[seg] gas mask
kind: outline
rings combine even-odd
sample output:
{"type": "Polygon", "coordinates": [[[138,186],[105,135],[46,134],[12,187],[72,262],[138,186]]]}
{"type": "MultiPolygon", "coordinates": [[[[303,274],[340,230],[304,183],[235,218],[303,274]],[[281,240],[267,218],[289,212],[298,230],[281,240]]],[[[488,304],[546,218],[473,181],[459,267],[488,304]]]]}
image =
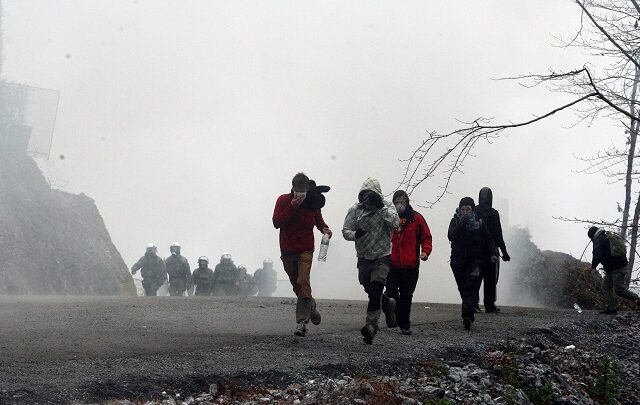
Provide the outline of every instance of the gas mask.
{"type": "Polygon", "coordinates": [[[396,209],[399,215],[401,215],[405,213],[407,209],[407,204],[405,203],[398,203],[396,204],[395,205],[396,209]]]}

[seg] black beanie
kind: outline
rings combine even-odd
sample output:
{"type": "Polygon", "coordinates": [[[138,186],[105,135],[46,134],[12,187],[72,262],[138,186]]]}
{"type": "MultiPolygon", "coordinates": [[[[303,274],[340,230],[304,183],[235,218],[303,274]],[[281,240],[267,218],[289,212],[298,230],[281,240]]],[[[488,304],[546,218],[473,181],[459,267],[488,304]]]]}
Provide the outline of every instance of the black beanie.
{"type": "Polygon", "coordinates": [[[472,197],[465,197],[461,199],[459,204],[459,208],[463,206],[470,206],[473,208],[475,208],[475,203],[472,197]]]}
{"type": "Polygon", "coordinates": [[[395,202],[396,198],[402,197],[402,196],[406,197],[409,202],[409,197],[407,193],[403,190],[398,190],[393,194],[392,201],[393,202],[395,202]]]}
{"type": "Polygon", "coordinates": [[[594,226],[590,227],[587,234],[589,238],[589,239],[593,239],[593,238],[595,234],[598,230],[599,228],[598,228],[594,226]]]}

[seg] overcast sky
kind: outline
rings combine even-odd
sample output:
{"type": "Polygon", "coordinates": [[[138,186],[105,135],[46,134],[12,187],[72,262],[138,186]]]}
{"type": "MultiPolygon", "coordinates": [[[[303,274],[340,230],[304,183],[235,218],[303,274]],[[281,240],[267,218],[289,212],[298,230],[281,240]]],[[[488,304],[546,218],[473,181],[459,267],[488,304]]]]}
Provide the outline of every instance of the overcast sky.
{"type": "MultiPolygon", "coordinates": [[[[553,69],[582,67],[586,57],[575,51],[553,47],[553,35],[570,36],[579,25],[579,9],[570,1],[312,1],[4,0],[5,79],[61,91],[51,159],[38,162],[54,186],[94,198],[114,241],[129,266],[143,254],[146,243],[155,242],[164,256],[171,242],[179,241],[192,265],[200,255],[208,255],[215,264],[223,252],[232,252],[235,262],[255,271],[265,257],[273,258],[280,275],[278,235],[270,220],[277,195],[289,192],[291,176],[302,169],[319,183],[332,186],[323,216],[335,233],[327,263],[316,266],[311,280],[317,296],[365,299],[356,277],[354,246],[339,235],[344,217],[365,177],[378,177],[386,194],[394,190],[403,173],[400,159],[408,156],[429,130],[451,131],[462,121],[486,115],[503,121],[531,119],[570,99],[565,96],[492,79],[553,69]]],[[[481,145],[451,188],[452,194],[433,209],[421,209],[434,235],[434,255],[423,267],[416,297],[428,301],[458,301],[447,259],[450,251],[446,236],[447,225],[461,196],[476,197],[481,186],[493,187],[495,199],[508,199],[508,223],[528,226],[538,247],[580,255],[587,241],[584,227],[555,221],[552,216],[613,218],[623,185],[608,185],[605,178],[574,173],[583,167],[572,155],[590,154],[623,138],[622,130],[610,120],[566,129],[576,118],[568,111],[537,125],[512,131],[492,145],[481,145]]],[[[428,183],[413,195],[414,202],[423,202],[436,195],[438,183],[428,183]]]]}

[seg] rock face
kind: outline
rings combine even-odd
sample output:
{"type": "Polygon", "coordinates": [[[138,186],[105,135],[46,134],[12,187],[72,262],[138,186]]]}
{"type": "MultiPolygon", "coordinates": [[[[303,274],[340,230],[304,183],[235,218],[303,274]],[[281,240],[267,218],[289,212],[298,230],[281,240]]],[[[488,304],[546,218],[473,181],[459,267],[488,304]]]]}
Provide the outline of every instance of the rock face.
{"type": "Polygon", "coordinates": [[[113,244],[103,221],[93,200],[84,194],[76,195],[56,190],[52,190],[34,161],[25,154],[0,150],[0,294],[78,294],[101,295],[135,295],[135,285],[121,256],[113,244]]]}

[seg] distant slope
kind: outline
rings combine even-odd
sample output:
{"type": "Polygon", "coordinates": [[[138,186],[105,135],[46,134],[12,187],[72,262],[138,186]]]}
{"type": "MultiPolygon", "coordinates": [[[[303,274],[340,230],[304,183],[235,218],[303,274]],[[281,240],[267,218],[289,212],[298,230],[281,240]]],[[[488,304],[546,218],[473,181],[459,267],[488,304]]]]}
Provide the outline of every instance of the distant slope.
{"type": "Polygon", "coordinates": [[[532,242],[528,229],[513,227],[506,230],[505,239],[512,261],[508,263],[501,263],[499,290],[502,294],[499,298],[499,302],[512,305],[527,306],[570,308],[576,302],[584,309],[591,309],[599,307],[602,302],[602,295],[600,291],[601,277],[596,274],[592,274],[590,264],[579,260],[565,253],[550,251],[542,251],[532,242]]]}
{"type": "Polygon", "coordinates": [[[35,162],[24,154],[0,150],[0,294],[84,294],[107,295],[135,295],[135,287],[126,265],[111,240],[102,218],[93,200],[83,194],[77,195],[51,189],[35,162]]]}

